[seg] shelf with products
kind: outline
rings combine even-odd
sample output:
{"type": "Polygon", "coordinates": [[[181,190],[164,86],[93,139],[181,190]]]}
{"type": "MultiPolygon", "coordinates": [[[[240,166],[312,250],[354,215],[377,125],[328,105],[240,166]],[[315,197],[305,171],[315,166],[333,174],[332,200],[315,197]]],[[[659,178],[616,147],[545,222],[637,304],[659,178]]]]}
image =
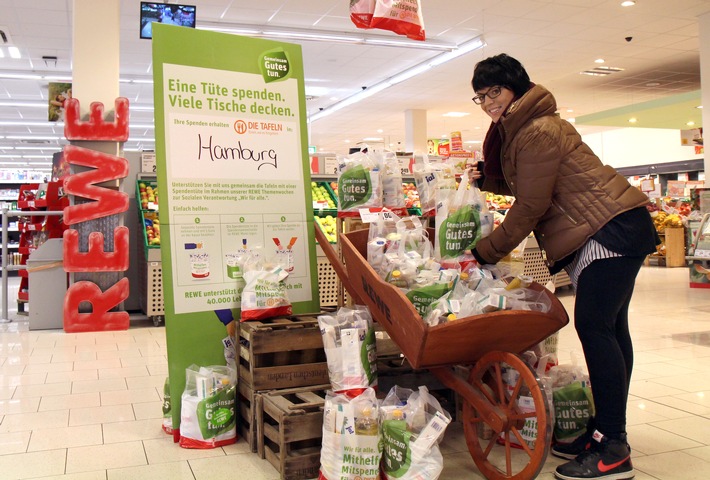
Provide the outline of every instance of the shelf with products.
{"type": "MultiPolygon", "coordinates": [[[[61,182],[49,182],[47,183],[38,183],[24,184],[20,186],[17,201],[18,211],[25,212],[17,215],[17,228],[19,232],[18,250],[19,262],[15,262],[14,265],[23,267],[27,266],[27,261],[34,251],[48,240],[61,238],[67,226],[63,222],[62,212],[69,204],[69,198],[64,195],[61,182]]],[[[21,279],[18,294],[18,312],[24,312],[24,303],[29,301],[29,277],[27,269],[23,268],[17,271],[21,279]]],[[[17,260],[17,256],[13,256],[13,261],[17,260]]]]}
{"type": "Polygon", "coordinates": [[[153,322],[157,326],[164,320],[164,305],[163,296],[161,246],[159,207],[159,188],[155,174],[143,173],[138,175],[136,182],[136,201],[138,209],[140,225],[139,229],[143,245],[145,261],[140,263],[140,286],[141,290],[140,301],[141,309],[153,322]]]}

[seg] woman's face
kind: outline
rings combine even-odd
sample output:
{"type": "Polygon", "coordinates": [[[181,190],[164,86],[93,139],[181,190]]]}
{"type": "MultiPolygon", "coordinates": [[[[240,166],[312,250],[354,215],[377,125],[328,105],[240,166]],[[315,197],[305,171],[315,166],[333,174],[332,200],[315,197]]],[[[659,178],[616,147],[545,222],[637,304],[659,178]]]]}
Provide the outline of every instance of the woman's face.
{"type": "Polygon", "coordinates": [[[489,115],[494,123],[497,123],[514,98],[514,92],[506,87],[497,86],[493,86],[476,92],[476,97],[481,101],[480,105],[484,112],[489,115]]]}

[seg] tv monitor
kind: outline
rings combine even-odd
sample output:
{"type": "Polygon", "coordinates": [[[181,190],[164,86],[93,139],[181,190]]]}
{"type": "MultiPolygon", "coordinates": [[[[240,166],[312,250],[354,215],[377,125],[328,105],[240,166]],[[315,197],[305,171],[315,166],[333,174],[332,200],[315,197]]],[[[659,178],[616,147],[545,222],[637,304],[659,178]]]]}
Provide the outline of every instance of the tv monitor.
{"type": "Polygon", "coordinates": [[[196,6],[179,4],[172,4],[149,2],[141,2],[140,19],[140,38],[145,39],[152,39],[152,24],[155,22],[186,27],[195,28],[196,22],[196,6]]]}

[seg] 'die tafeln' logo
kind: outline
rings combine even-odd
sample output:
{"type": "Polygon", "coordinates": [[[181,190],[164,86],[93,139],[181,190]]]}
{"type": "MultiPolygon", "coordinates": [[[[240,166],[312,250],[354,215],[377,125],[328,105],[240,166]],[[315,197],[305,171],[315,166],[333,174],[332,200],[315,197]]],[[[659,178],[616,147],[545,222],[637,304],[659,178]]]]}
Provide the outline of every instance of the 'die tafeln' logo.
{"type": "Polygon", "coordinates": [[[290,77],[291,71],[290,60],[289,62],[288,54],[281,48],[271,50],[267,51],[262,54],[259,59],[259,67],[265,82],[268,83],[284,80],[290,77]]]}
{"type": "Polygon", "coordinates": [[[270,122],[251,120],[247,121],[238,119],[233,123],[233,129],[237,134],[242,135],[249,133],[254,134],[252,133],[260,134],[275,135],[284,130],[283,124],[279,122],[270,122]]]}

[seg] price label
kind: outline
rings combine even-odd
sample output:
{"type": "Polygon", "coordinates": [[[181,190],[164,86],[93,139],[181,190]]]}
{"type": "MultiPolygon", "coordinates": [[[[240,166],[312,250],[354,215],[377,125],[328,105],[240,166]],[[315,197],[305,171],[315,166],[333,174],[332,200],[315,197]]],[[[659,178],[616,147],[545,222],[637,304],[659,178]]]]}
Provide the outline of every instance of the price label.
{"type": "Polygon", "coordinates": [[[334,156],[324,157],[324,173],[328,175],[337,175],[338,171],[338,164],[337,157],[334,156]]]}
{"type": "Polygon", "coordinates": [[[395,219],[393,212],[389,210],[378,208],[364,208],[359,210],[360,217],[363,223],[370,223],[378,220],[381,213],[385,220],[391,221],[395,219]]]}
{"type": "Polygon", "coordinates": [[[141,173],[156,173],[157,169],[156,168],[156,155],[153,153],[143,153],[141,157],[141,173]]]}

